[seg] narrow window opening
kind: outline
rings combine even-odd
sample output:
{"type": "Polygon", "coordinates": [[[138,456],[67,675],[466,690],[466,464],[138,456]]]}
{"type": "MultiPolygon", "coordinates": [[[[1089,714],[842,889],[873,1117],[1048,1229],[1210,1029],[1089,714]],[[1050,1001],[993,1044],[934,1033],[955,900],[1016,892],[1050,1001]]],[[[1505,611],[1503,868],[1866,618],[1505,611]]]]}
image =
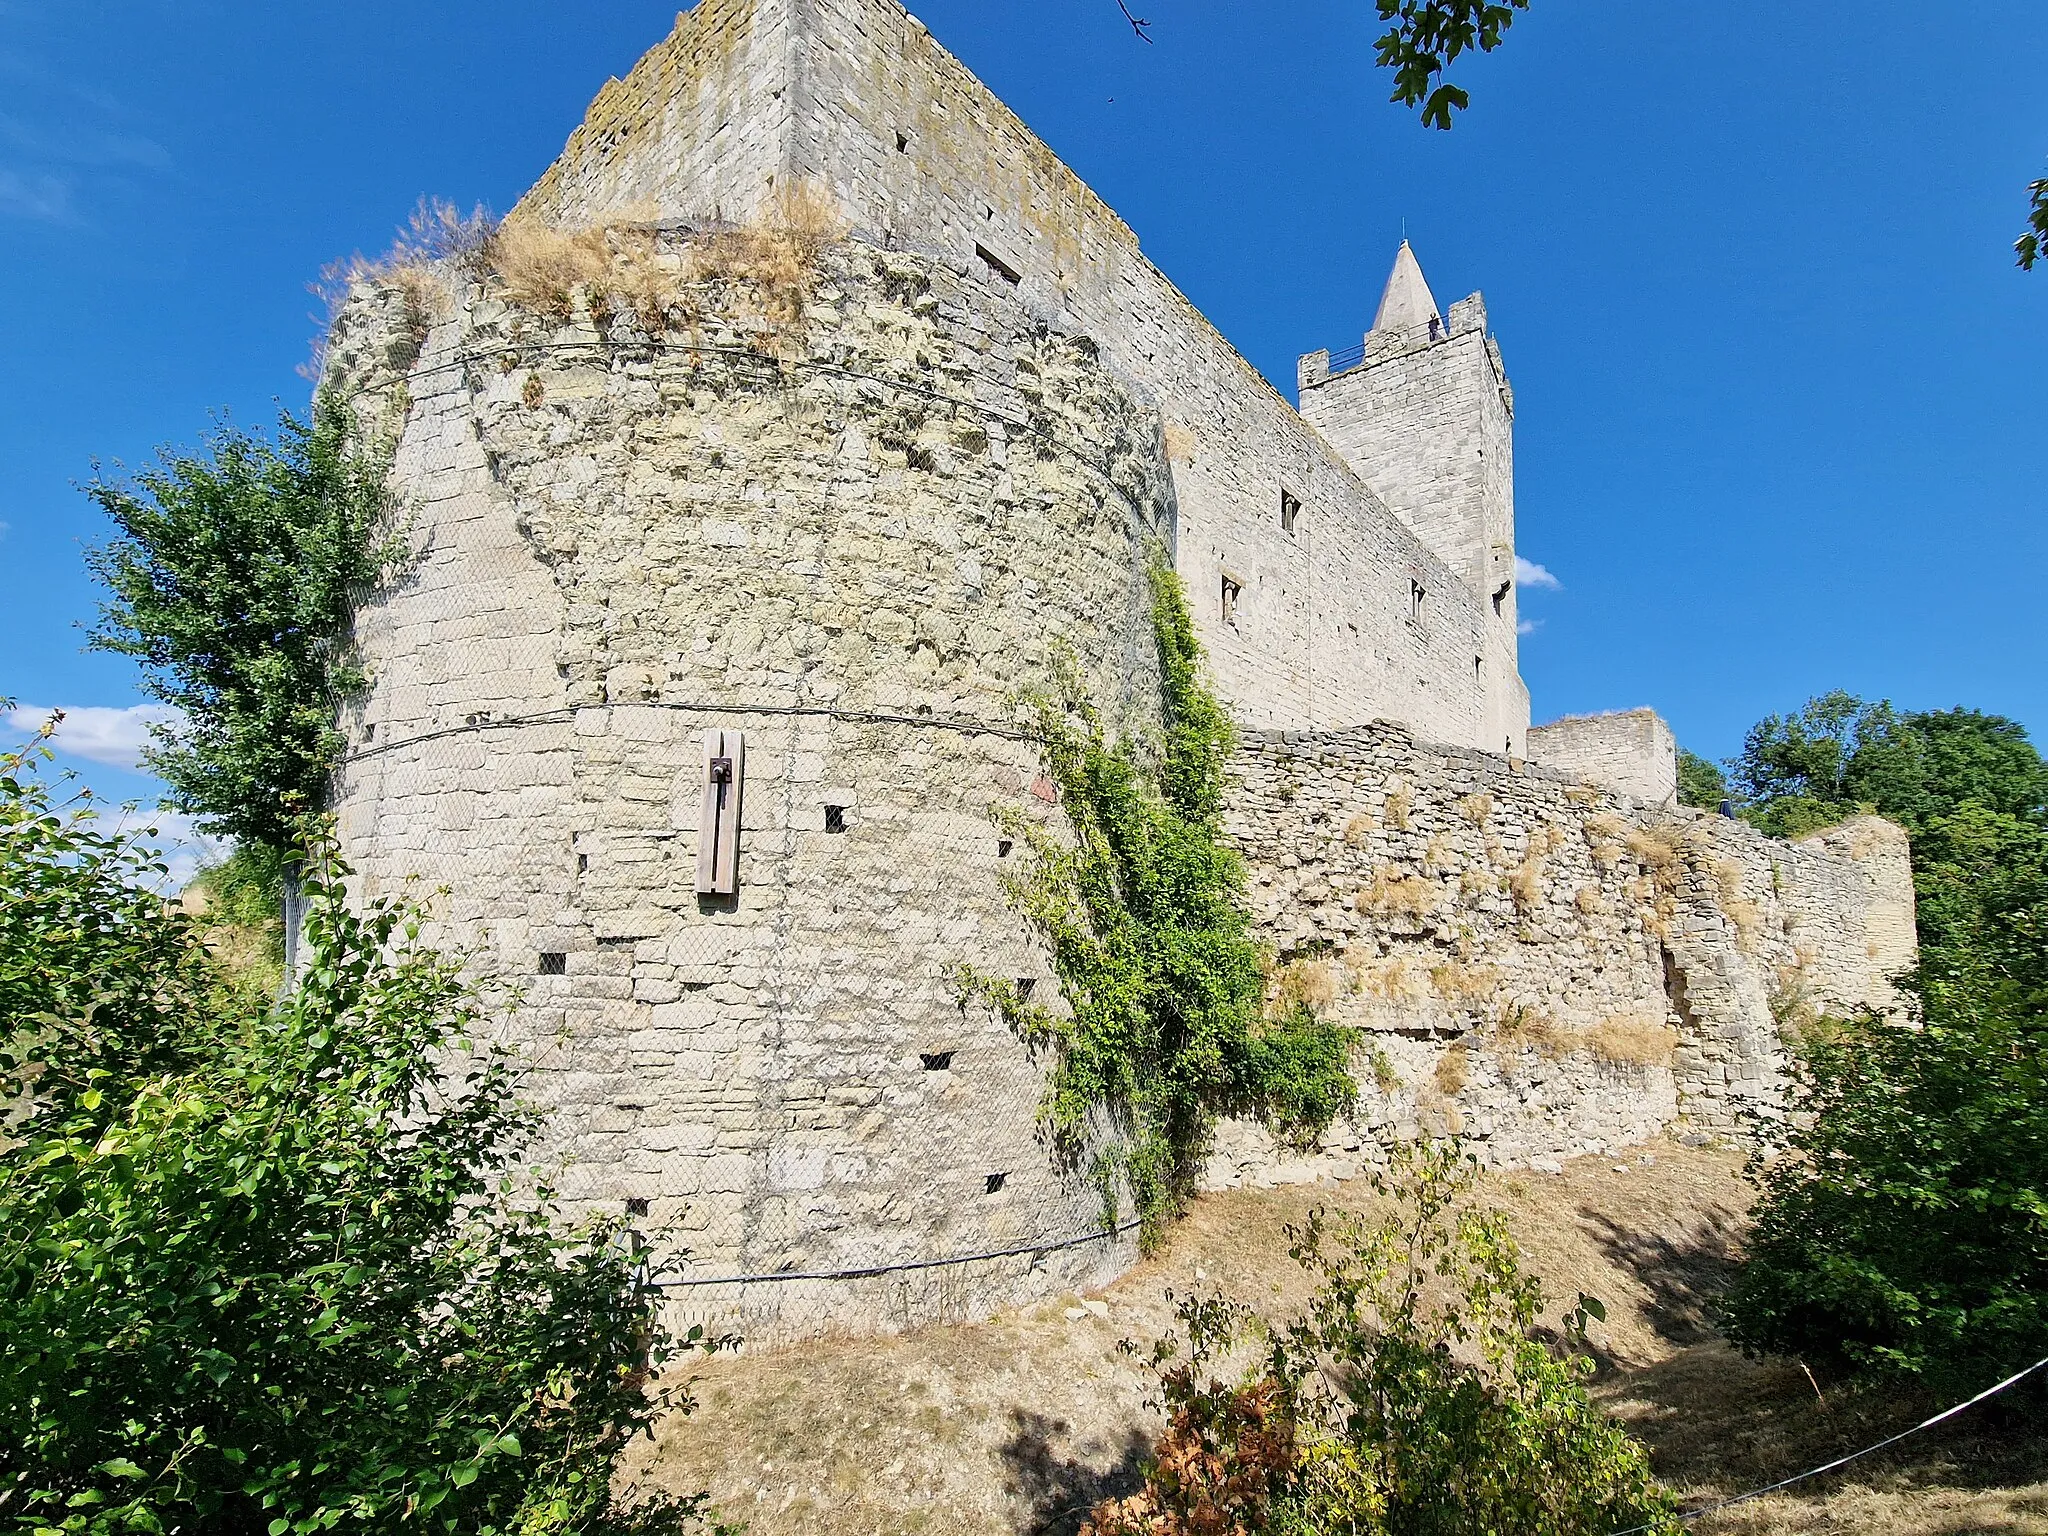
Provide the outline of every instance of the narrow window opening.
{"type": "Polygon", "coordinates": [[[1282,532],[1290,534],[1294,533],[1301,506],[1299,499],[1283,488],[1280,500],[1280,517],[1282,532]]]}
{"type": "Polygon", "coordinates": [[[984,246],[977,243],[975,249],[976,255],[990,271],[1012,287],[1021,284],[1021,274],[984,246]]]}
{"type": "Polygon", "coordinates": [[[1016,979],[1016,991],[1020,1002],[1029,1002],[1035,990],[1036,980],[1030,977],[1021,977],[1016,979]]]}
{"type": "Polygon", "coordinates": [[[556,669],[559,678],[566,679],[570,676],[570,668],[569,664],[565,662],[557,663],[556,669]]]}
{"type": "Polygon", "coordinates": [[[1226,574],[1221,578],[1220,599],[1221,619],[1226,624],[1235,624],[1242,591],[1241,584],[1226,574]]]}
{"type": "Polygon", "coordinates": [[[364,741],[374,741],[376,733],[376,726],[373,722],[364,726],[364,741]]]}
{"type": "Polygon", "coordinates": [[[895,133],[896,150],[900,153],[907,152],[909,145],[909,135],[900,130],[895,133]]]}
{"type": "Polygon", "coordinates": [[[1483,681],[1483,657],[1475,654],[1474,663],[1474,671],[1475,681],[1483,681]]]}
{"type": "Polygon", "coordinates": [[[630,1216],[644,1217],[650,1213],[650,1199],[642,1197],[630,1197],[625,1201],[626,1213],[630,1216]]]}
{"type": "Polygon", "coordinates": [[[924,1072],[949,1071],[955,1052],[951,1050],[929,1053],[921,1053],[920,1058],[924,1072]]]}
{"type": "Polygon", "coordinates": [[[824,830],[828,833],[842,833],[846,831],[846,806],[827,804],[824,808],[824,830]]]}
{"type": "Polygon", "coordinates": [[[577,853],[576,869],[579,874],[588,872],[589,866],[589,856],[585,853],[577,853]]]}
{"type": "Polygon", "coordinates": [[[538,974],[545,976],[558,976],[566,974],[566,952],[540,952],[538,959],[538,974]]]}
{"type": "Polygon", "coordinates": [[[994,1194],[1004,1189],[1007,1179],[1007,1172],[993,1172],[986,1175],[985,1186],[987,1194],[994,1194]]]}
{"type": "Polygon", "coordinates": [[[997,858],[1008,858],[1013,848],[1013,840],[1006,838],[997,840],[997,858]]]}
{"type": "Polygon", "coordinates": [[[1412,622],[1421,622],[1426,592],[1423,585],[1418,581],[1411,579],[1410,586],[1410,604],[1409,617],[1412,622]]]}
{"type": "Polygon", "coordinates": [[[1496,616],[1504,616],[1504,603],[1513,583],[1509,582],[1501,585],[1492,595],[1492,607],[1496,616]]]}

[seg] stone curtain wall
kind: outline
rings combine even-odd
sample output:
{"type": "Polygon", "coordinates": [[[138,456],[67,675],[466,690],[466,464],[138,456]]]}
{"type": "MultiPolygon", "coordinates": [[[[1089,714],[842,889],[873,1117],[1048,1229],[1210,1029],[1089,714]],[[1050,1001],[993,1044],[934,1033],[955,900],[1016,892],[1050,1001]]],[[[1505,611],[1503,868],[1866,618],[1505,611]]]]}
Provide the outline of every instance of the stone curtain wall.
{"type": "MultiPolygon", "coordinates": [[[[1035,1132],[1042,1074],[987,1008],[963,1007],[954,972],[964,962],[1055,990],[1046,959],[1001,886],[1012,850],[989,817],[998,803],[1057,820],[1017,692],[1051,687],[1054,650],[1068,648],[1113,726],[1156,731],[1157,681],[1144,552],[1173,529],[1158,417],[1134,404],[1081,340],[1039,327],[1012,298],[922,259],[849,244],[826,256],[797,337],[774,356],[745,294],[708,285],[692,333],[655,341],[628,315],[547,320],[467,291],[412,366],[395,295],[364,294],[340,320],[331,377],[409,409],[394,473],[422,552],[409,575],[363,610],[356,634],[373,678],[338,790],[340,837],[366,893],[426,896],[433,941],[469,950],[478,977],[519,991],[512,1029],[533,1057],[533,1094],[552,1110],[544,1156],[572,1201],[643,1211],[659,1250],[695,1277],[840,1271],[1033,1245],[1101,1230],[1099,1194],[1053,1167],[1035,1132]],[[705,728],[747,733],[740,893],[734,901],[692,894],[705,728]]],[[[1121,1266],[1130,1245],[1098,1242],[968,1266],[824,1283],[765,1282],[689,1295],[760,1338],[785,1325],[916,1320],[1070,1286],[1121,1266]]]]}
{"type": "Polygon", "coordinates": [[[1650,708],[1568,717],[1531,729],[1528,735],[1529,758],[1560,773],[1607,788],[1622,796],[1654,805],[1675,800],[1678,789],[1676,743],[1669,726],[1650,708]]]}
{"type": "Polygon", "coordinates": [[[692,176],[718,153],[701,140],[752,145],[752,185],[765,198],[775,177],[804,177],[829,190],[860,233],[880,244],[921,250],[1014,294],[1055,329],[1089,335],[1111,371],[1164,416],[1180,517],[1176,555],[1219,690],[1252,725],[1331,725],[1394,717],[1434,738],[1498,748],[1504,706],[1518,745],[1527,703],[1511,665],[1490,655],[1485,604],[1429,550],[1142,254],[1131,230],[965,68],[892,0],[704,0],[599,106],[520,209],[574,227],[650,201],[667,217],[698,217],[744,175],[692,176]],[[754,109],[740,107],[741,91],[715,97],[726,117],[697,104],[713,99],[685,70],[750,71],[754,109]],[[1240,589],[1234,624],[1223,622],[1220,594],[1226,577],[1240,589]],[[747,110],[785,124],[786,138],[762,138],[747,110]],[[1303,506],[1293,532],[1281,528],[1283,490],[1303,506]],[[1430,593],[1419,623],[1410,616],[1411,582],[1430,593]]]}
{"type": "Polygon", "coordinates": [[[1720,816],[1659,810],[1493,756],[1419,742],[1397,727],[1379,725],[1337,732],[1249,734],[1233,761],[1229,828],[1249,862],[1251,901],[1276,951],[1274,1001],[1300,998],[1365,1032],[1359,1112],[1306,1161],[1283,1153],[1252,1127],[1231,1127],[1211,1173],[1217,1182],[1349,1170],[1385,1135],[1459,1130],[1493,1163],[1549,1165],[1566,1156],[1630,1143],[1675,1122],[1703,1134],[1741,1135],[1747,1114],[1775,1112],[1781,1067],[1780,1020],[1891,1002],[1886,977],[1911,961],[1910,885],[1901,830],[1871,817],[1822,841],[1781,844],[1720,816]]]}

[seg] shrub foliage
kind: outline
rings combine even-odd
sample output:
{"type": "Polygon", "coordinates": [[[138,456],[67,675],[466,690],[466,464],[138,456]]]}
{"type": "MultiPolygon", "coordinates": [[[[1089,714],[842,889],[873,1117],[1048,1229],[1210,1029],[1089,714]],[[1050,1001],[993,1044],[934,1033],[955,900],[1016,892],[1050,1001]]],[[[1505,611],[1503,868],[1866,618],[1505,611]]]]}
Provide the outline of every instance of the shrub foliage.
{"type": "MultiPolygon", "coordinates": [[[[1318,1211],[1291,1233],[1291,1254],[1318,1282],[1304,1314],[1279,1326],[1223,1298],[1184,1297],[1176,1309],[1185,1337],[1166,1337],[1153,1350],[1168,1424],[1139,1494],[1098,1506],[1083,1536],[1391,1536],[1395,1533],[1515,1532],[1519,1536],[1598,1536],[1629,1527],[1675,1532],[1671,1501],[1652,1479],[1643,1448],[1587,1401],[1579,1381],[1591,1365],[1581,1354],[1553,1352],[1536,1333],[1543,1302],[1536,1282],[1522,1273],[1503,1213],[1471,1204],[1472,1167],[1453,1142],[1397,1148],[1391,1177],[1376,1181],[1392,1210],[1378,1222],[1318,1211]]],[[[1583,1296],[1563,1323],[1563,1338],[1577,1338],[1600,1304],[1583,1296]]]]}
{"type": "Polygon", "coordinates": [[[275,1004],[218,976],[189,920],[142,889],[147,858],[52,800],[29,754],[0,756],[0,1099],[8,1107],[0,1176],[0,1527],[28,1532],[435,1530],[457,1532],[676,1529],[695,1505],[614,1501],[614,1459],[661,1405],[648,1375],[680,1347],[658,1325],[655,1294],[617,1229],[563,1230],[545,1194],[516,1199],[507,1176],[533,1121],[516,1099],[513,1061],[474,1039],[478,1002],[390,903],[351,914],[332,858],[311,885],[304,975],[290,1000],[275,1004]]]}
{"type": "Polygon", "coordinates": [[[1243,865],[1220,832],[1224,766],[1233,736],[1228,717],[1198,676],[1201,654],[1180,582],[1160,558],[1151,567],[1154,625],[1162,673],[1164,740],[1155,754],[1110,738],[1068,666],[1064,697],[1038,701],[1046,759],[1072,831],[1071,844],[1014,815],[1003,822],[1034,856],[1010,894],[1048,942],[1068,1012],[1025,1001],[1008,982],[968,972],[967,985],[993,1001],[1027,1044],[1056,1052],[1042,1117],[1057,1147],[1072,1158],[1084,1155],[1105,1114],[1122,1137],[1118,1150],[1095,1164],[1113,1206],[1117,1179],[1127,1185],[1149,1234],[1190,1195],[1218,1113],[1260,1114],[1285,1133],[1311,1137],[1356,1098],[1348,1067],[1351,1034],[1301,1005],[1269,1024],[1263,1019],[1264,959],[1242,900],[1243,865]]]}

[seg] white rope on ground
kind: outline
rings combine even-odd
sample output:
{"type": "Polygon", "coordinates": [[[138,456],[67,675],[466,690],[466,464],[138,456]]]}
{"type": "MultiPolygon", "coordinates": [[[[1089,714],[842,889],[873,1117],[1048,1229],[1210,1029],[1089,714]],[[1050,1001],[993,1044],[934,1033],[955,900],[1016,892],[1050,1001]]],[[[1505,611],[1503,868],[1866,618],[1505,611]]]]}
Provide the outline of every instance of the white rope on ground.
{"type": "MultiPolygon", "coordinates": [[[[1997,1394],[2048,1364],[2047,1356],[1974,1396],[1885,1439],[1822,1465],[1699,1509],[1679,1512],[1674,1517],[1680,1521],[1696,1520],[1757,1498],[1795,1483],[1832,1471],[1940,1423],[1997,1394]]],[[[1653,1522],[1616,1531],[1612,1536],[1634,1536],[1655,1528],[1653,1522]]]]}

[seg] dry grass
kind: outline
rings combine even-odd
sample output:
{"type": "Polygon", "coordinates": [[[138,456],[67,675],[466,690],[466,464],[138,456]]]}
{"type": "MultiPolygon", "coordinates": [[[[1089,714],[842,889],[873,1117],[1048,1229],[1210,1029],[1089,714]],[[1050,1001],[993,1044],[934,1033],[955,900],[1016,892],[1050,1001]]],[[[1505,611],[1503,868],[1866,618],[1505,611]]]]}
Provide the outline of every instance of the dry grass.
{"type": "MultiPolygon", "coordinates": [[[[1070,1536],[1094,1499],[1129,1492],[1158,1420],[1144,1404],[1149,1375],[1117,1343],[1157,1338],[1171,1320],[1166,1292],[1219,1291],[1287,1316],[1307,1298],[1301,1271],[1285,1258],[1285,1228],[1315,1206],[1377,1211],[1363,1180],[1337,1185],[1235,1190],[1201,1198],[1158,1253],[1100,1293],[1108,1314],[1067,1320],[1068,1297],[978,1323],[933,1327],[900,1337],[836,1339],[715,1359],[697,1373],[702,1408],[688,1419],[669,1417],[634,1453],[637,1475],[675,1491],[709,1488],[727,1515],[744,1519],[752,1536],[1070,1536]]],[[[1574,1160],[1561,1175],[1486,1175],[1482,1193],[1504,1209],[1529,1269],[1543,1280],[1549,1319],[1579,1290],[1603,1300],[1608,1318],[1592,1330],[1601,1366],[1593,1394],[1649,1443],[1657,1470],[1694,1504],[1759,1486],[1873,1441],[1925,1414],[1922,1403],[1829,1395],[1823,1407],[1796,1366],[1746,1361],[1718,1340],[1711,1311],[1740,1239],[1748,1198],[1738,1155],[1658,1143],[1635,1152],[1574,1160]]],[[[2048,1532],[2042,1437],[2028,1422],[2004,1428],[1974,1415],[1871,1461],[1700,1522],[1703,1536],[1787,1536],[1810,1532],[1943,1536],[2048,1532]]]]}
{"type": "Polygon", "coordinates": [[[1481,791],[1464,797],[1457,802],[1457,807],[1462,815],[1475,826],[1483,826],[1492,816],[1495,806],[1494,798],[1489,792],[1481,791]]]}
{"type": "Polygon", "coordinates": [[[1451,840],[1448,832],[1439,832],[1432,835],[1425,848],[1421,861],[1423,869],[1430,872],[1438,872],[1449,867],[1452,860],[1451,840]]]}
{"type": "Polygon", "coordinates": [[[1351,977],[1339,963],[1325,959],[1312,959],[1292,962],[1280,970],[1275,979],[1273,988],[1275,1003],[1284,1008],[1298,1004],[1317,1011],[1326,1009],[1351,988],[1351,977]]]}
{"type": "Polygon", "coordinates": [[[1419,917],[1435,912],[1441,904],[1442,890],[1438,885],[1419,874],[1393,865],[1383,865],[1376,874],[1370,887],[1359,892],[1354,899],[1354,908],[1362,914],[1419,917]]]}
{"type": "Polygon", "coordinates": [[[1410,829],[1410,813],[1413,807],[1414,787],[1401,779],[1395,779],[1388,785],[1382,813],[1386,824],[1395,830],[1406,831],[1410,829]]]}
{"type": "Polygon", "coordinates": [[[1363,845],[1378,825],[1376,818],[1371,813],[1362,811],[1354,814],[1347,820],[1343,834],[1343,839],[1347,845],[1355,847],[1363,845]]]}
{"type": "Polygon", "coordinates": [[[1189,427],[1173,417],[1165,417],[1162,426],[1162,439],[1165,455],[1169,462],[1177,464],[1191,462],[1199,442],[1196,435],[1189,427]]]}
{"type": "Polygon", "coordinates": [[[1447,1098],[1455,1097],[1466,1085],[1469,1079],[1469,1052],[1464,1042],[1454,1042],[1440,1055],[1432,1070],[1432,1080],[1437,1090],[1447,1098]]]}
{"type": "Polygon", "coordinates": [[[1518,910],[1526,914],[1533,911],[1542,904],[1545,894],[1544,874],[1545,860],[1532,841],[1531,848],[1508,881],[1508,887],[1518,910]]]}
{"type": "Polygon", "coordinates": [[[1438,995],[1448,1001],[1467,1002],[1491,998],[1498,992],[1504,980],[1503,971],[1490,964],[1471,964],[1455,960],[1448,960],[1430,968],[1428,975],[1438,995]]]}
{"type": "Polygon", "coordinates": [[[1524,1004],[1514,1003],[1504,1007],[1494,1030],[1495,1041],[1500,1048],[1530,1050],[1553,1059],[1568,1053],[1577,1043],[1573,1032],[1561,1026],[1546,1013],[1524,1004]]]}
{"type": "Polygon", "coordinates": [[[1471,866],[1461,873],[1459,881],[1460,894],[1469,899],[1489,893],[1498,888],[1498,878],[1488,870],[1478,866],[1471,866]]]}
{"type": "Polygon", "coordinates": [[[1388,1003],[1409,1004],[1421,1002],[1430,995],[1428,972],[1413,960],[1401,955],[1369,963],[1358,970],[1356,987],[1362,994],[1388,1003]]]}
{"type": "Polygon", "coordinates": [[[1599,888],[1591,886],[1582,886],[1574,893],[1573,904],[1582,916],[1591,917],[1603,915],[1609,911],[1609,904],[1599,888]]]}
{"type": "Polygon", "coordinates": [[[1653,1019],[1642,1015],[1620,1014],[1603,1019],[1582,1033],[1582,1048],[1600,1059],[1611,1063],[1641,1066],[1668,1066],[1673,1061],[1679,1035],[1660,1017],[1653,1019]]]}

